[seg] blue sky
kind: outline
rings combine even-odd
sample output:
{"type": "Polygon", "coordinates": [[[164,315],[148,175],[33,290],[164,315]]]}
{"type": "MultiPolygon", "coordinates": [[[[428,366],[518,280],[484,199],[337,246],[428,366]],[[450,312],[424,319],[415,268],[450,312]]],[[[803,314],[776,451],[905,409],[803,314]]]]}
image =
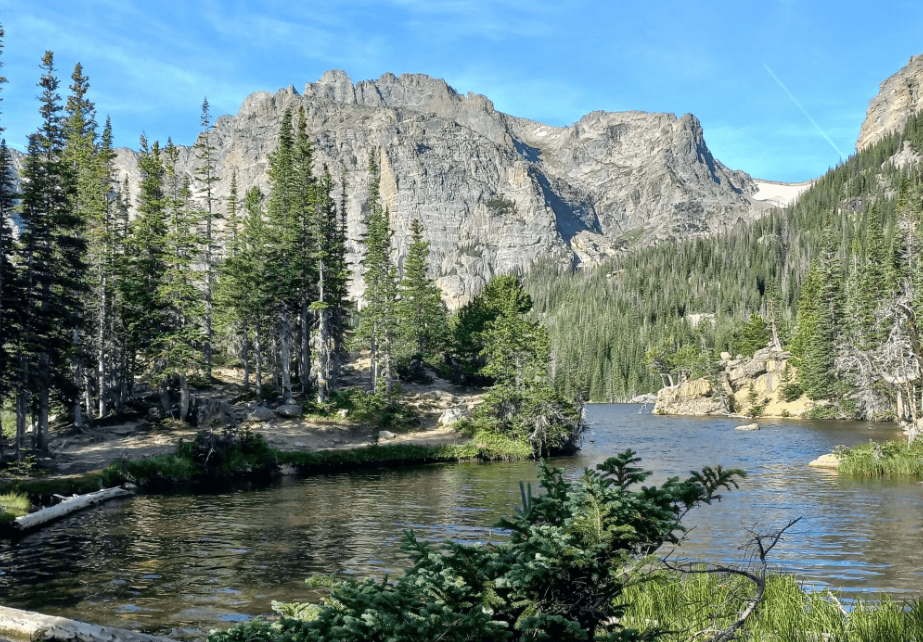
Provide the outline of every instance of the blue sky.
{"type": "Polygon", "coordinates": [[[2,59],[8,83],[3,87],[0,121],[10,144],[21,149],[38,123],[36,94],[40,59],[46,48],[53,51],[64,91],[76,61],[82,62],[101,120],[111,114],[117,144],[135,147],[142,131],[150,138],[190,145],[196,136],[202,97],[208,95],[214,116],[236,112],[247,94],[317,80],[327,69],[340,68],[356,80],[377,78],[384,73],[422,73],[446,79],[456,90],[486,94],[499,110],[554,125],[568,125],[591,110],[693,113],[702,121],[708,146],[722,163],[764,179],[796,181],[817,177],[841,159],[837,149],[851,154],[869,102],[883,80],[923,51],[923,2],[890,1],[887,10],[876,10],[866,1],[679,2],[503,0],[372,0],[315,2],[212,0],[98,0],[25,2],[21,0],[0,0],[0,21],[6,32],[2,59]],[[767,70],[767,66],[823,131],[826,139],[767,70]]]}

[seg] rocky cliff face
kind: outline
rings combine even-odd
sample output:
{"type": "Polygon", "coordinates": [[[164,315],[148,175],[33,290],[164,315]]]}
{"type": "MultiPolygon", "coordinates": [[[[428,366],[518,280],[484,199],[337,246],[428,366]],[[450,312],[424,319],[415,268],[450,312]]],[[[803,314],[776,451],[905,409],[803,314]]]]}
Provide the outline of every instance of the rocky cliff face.
{"type": "MultiPolygon", "coordinates": [[[[309,132],[316,142],[316,169],[327,166],[335,177],[345,168],[348,178],[348,221],[353,263],[359,260],[362,212],[367,193],[367,162],[370,151],[377,150],[382,171],[381,194],[392,215],[396,260],[400,263],[407,249],[411,221],[422,220],[431,249],[431,267],[452,306],[462,305],[496,274],[523,272],[538,259],[592,265],[630,246],[692,235],[708,235],[762,215],[770,206],[750,198],[757,190],[748,174],[727,169],[708,151],[699,122],[691,115],[592,112],[570,127],[552,127],[498,112],[486,97],[474,94],[460,95],[443,81],[420,75],[385,75],[377,80],[353,83],[343,71],[331,71],[299,93],[292,87],[273,93],[257,92],[248,97],[236,115],[218,117],[209,142],[217,149],[219,211],[225,210],[231,175],[236,171],[240,195],[253,185],[268,193],[268,155],[277,146],[278,130],[285,109],[306,108],[309,132]]],[[[137,200],[139,177],[136,152],[120,148],[117,163],[121,176],[129,179],[132,204],[137,200]]],[[[192,148],[181,148],[179,169],[193,177],[198,165],[192,148]]],[[[357,282],[352,293],[358,295],[362,284],[357,282]]]]}
{"type": "Polygon", "coordinates": [[[810,404],[804,395],[789,402],[784,399],[785,378],[793,382],[797,374],[796,368],[787,364],[791,356],[789,352],[765,348],[757,351],[750,359],[741,358],[731,359],[728,353],[722,363],[723,369],[713,381],[703,378],[683,382],[676,386],[664,388],[659,391],[653,413],[669,415],[750,415],[755,407],[759,416],[770,417],[798,417],[804,414],[810,404]]]}
{"type": "Polygon", "coordinates": [[[923,83],[923,54],[910,58],[908,64],[899,71],[881,83],[879,94],[871,100],[865,120],[862,125],[855,149],[859,151],[877,142],[887,134],[902,129],[911,115],[923,108],[923,94],[920,90],[923,83]]]}

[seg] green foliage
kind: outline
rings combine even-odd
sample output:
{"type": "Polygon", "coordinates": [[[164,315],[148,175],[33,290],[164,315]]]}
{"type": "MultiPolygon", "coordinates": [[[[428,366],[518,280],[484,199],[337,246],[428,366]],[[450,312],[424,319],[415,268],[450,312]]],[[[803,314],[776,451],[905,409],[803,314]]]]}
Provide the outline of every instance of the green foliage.
{"type": "Polygon", "coordinates": [[[506,216],[514,214],[516,210],[515,202],[510,199],[506,198],[501,195],[495,195],[486,201],[485,204],[492,213],[498,216],[506,216]]]}
{"type": "Polygon", "coordinates": [[[15,520],[15,518],[28,514],[31,509],[31,503],[29,499],[25,494],[17,493],[5,493],[0,495],[0,523],[6,523],[15,520]]]}
{"type": "Polygon", "coordinates": [[[504,275],[492,279],[480,294],[460,309],[453,319],[453,350],[463,374],[477,377],[486,362],[484,351],[488,343],[486,334],[492,322],[502,315],[513,318],[528,313],[532,307],[532,299],[514,275],[504,275]]]}
{"type": "Polygon", "coordinates": [[[334,407],[349,410],[349,416],[355,419],[367,421],[377,428],[390,428],[409,425],[416,420],[416,413],[412,407],[400,402],[400,385],[393,386],[390,400],[386,392],[385,386],[380,385],[377,392],[366,392],[357,388],[347,388],[336,391],[331,395],[334,407]]]}
{"type": "Polygon", "coordinates": [[[782,388],[782,395],[785,402],[792,402],[801,397],[804,391],[800,384],[796,382],[792,382],[782,388]]]}
{"type": "Polygon", "coordinates": [[[422,223],[416,218],[411,225],[412,240],[404,260],[402,277],[399,286],[399,299],[396,305],[396,312],[399,321],[396,351],[397,369],[411,379],[425,379],[425,373],[419,372],[419,366],[424,362],[436,362],[448,346],[450,338],[447,307],[442,300],[441,290],[428,274],[429,243],[424,240],[422,223]]]}
{"type": "Polygon", "coordinates": [[[771,336],[767,323],[759,314],[754,313],[750,315],[749,322],[742,328],[732,345],[732,354],[740,354],[751,358],[756,351],[768,346],[771,336]]]}
{"type": "Polygon", "coordinates": [[[500,276],[491,281],[482,292],[456,315],[455,331],[457,352],[463,369],[494,383],[481,405],[476,410],[470,429],[493,432],[529,445],[536,457],[552,454],[573,454],[578,448],[578,442],[585,428],[578,405],[565,400],[550,384],[548,369],[550,347],[547,332],[537,323],[524,317],[533,303],[515,276],[500,276]],[[472,354],[474,349],[479,349],[476,359],[472,354]]]}
{"type": "Polygon", "coordinates": [[[878,444],[871,441],[867,444],[848,449],[838,449],[837,454],[842,457],[839,470],[843,476],[862,479],[879,478],[918,479],[923,478],[923,442],[918,440],[909,444],[903,440],[878,444]]]}
{"type": "Polygon", "coordinates": [[[319,640],[404,642],[437,639],[445,642],[549,639],[559,642],[597,640],[627,640],[650,639],[623,624],[632,607],[618,601],[630,580],[633,559],[649,555],[666,542],[675,542],[683,529],[681,519],[691,509],[718,499],[718,489],[735,487],[743,471],[705,468],[684,481],[674,477],[659,486],[636,488],[650,475],[637,466],[639,459],[630,450],[586,471],[580,481],[566,482],[561,471],[542,463],[541,493],[535,496],[523,489],[523,506],[496,526],[510,531],[508,540],[490,545],[474,545],[445,541],[439,549],[418,540],[412,531],[405,531],[402,546],[414,562],[397,580],[344,580],[335,584],[312,620],[285,618],[275,624],[254,621],[224,632],[211,632],[208,642],[267,641],[305,642],[319,640]]]}
{"type": "MultiPolygon", "coordinates": [[[[837,595],[829,591],[804,591],[794,577],[787,575],[769,575],[764,599],[740,631],[740,639],[770,642],[806,642],[814,640],[836,640],[842,642],[900,642],[923,639],[923,602],[895,603],[886,594],[874,602],[856,601],[847,612],[837,595]]],[[[755,589],[747,580],[739,576],[702,573],[683,575],[659,572],[627,588],[620,599],[628,608],[624,624],[645,632],[659,632],[659,639],[665,642],[687,642],[703,631],[715,631],[728,627],[746,606],[755,589]]]]}

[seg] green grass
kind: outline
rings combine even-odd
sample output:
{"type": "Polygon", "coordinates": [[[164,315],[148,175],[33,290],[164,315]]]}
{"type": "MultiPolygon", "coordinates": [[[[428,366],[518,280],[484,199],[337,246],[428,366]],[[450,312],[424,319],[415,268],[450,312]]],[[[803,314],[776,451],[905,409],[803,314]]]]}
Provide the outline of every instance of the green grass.
{"type": "Polygon", "coordinates": [[[15,438],[16,430],[15,417],[15,413],[11,407],[5,407],[0,408],[0,421],[2,421],[2,432],[4,438],[11,439],[15,438]]]}
{"type": "Polygon", "coordinates": [[[485,461],[526,459],[532,455],[528,444],[491,433],[477,432],[469,443],[437,446],[402,444],[375,445],[351,449],[323,451],[283,451],[271,449],[259,435],[251,437],[246,448],[230,448],[217,465],[203,466],[201,453],[192,442],[182,443],[175,454],[151,457],[135,461],[116,461],[100,473],[104,485],[113,486],[128,481],[143,485],[176,483],[207,479],[213,477],[244,475],[253,471],[274,469],[278,465],[286,464],[296,466],[301,474],[382,465],[400,465],[471,460],[479,459],[485,461]]]}
{"type": "Polygon", "coordinates": [[[0,494],[0,523],[7,523],[11,522],[16,518],[28,514],[31,508],[31,503],[29,499],[25,494],[19,493],[8,493],[4,494],[0,494]]]}
{"type": "MultiPolygon", "coordinates": [[[[828,592],[819,593],[804,591],[792,576],[776,575],[769,578],[764,600],[745,624],[737,638],[751,641],[794,642],[923,642],[923,601],[906,604],[898,603],[883,595],[877,602],[855,602],[847,608],[835,594],[828,592]]],[[[622,603],[631,604],[622,623],[627,627],[647,631],[657,629],[669,631],[660,639],[666,642],[685,642],[692,639],[711,639],[717,630],[725,628],[733,622],[754,592],[754,585],[741,577],[709,574],[677,575],[660,572],[651,581],[631,587],[623,596],[622,603]]]]}
{"type": "Polygon", "coordinates": [[[485,461],[526,459],[531,456],[531,448],[527,444],[507,439],[499,435],[488,433],[476,433],[472,441],[464,444],[451,444],[438,446],[403,444],[376,445],[346,450],[322,451],[277,451],[276,455],[280,464],[296,465],[302,473],[347,468],[361,467],[367,465],[385,465],[446,462],[480,459],[485,461]]]}
{"type": "Polygon", "coordinates": [[[862,479],[887,478],[904,479],[914,479],[923,478],[923,442],[919,441],[909,444],[904,440],[895,440],[880,444],[873,442],[850,449],[841,449],[838,453],[842,458],[839,469],[840,474],[847,477],[862,479]]]}

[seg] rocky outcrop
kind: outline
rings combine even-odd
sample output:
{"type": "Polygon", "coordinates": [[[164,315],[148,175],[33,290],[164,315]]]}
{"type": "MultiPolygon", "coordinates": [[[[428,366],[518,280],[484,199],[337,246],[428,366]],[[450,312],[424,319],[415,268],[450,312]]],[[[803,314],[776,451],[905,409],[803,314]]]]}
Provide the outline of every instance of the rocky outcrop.
{"type": "MultiPolygon", "coordinates": [[[[221,212],[225,209],[232,174],[236,172],[240,195],[254,185],[268,192],[268,155],[277,146],[278,130],[285,109],[305,108],[308,129],[315,142],[316,168],[326,165],[335,177],[346,169],[350,262],[358,263],[369,153],[375,150],[382,170],[381,195],[391,214],[396,261],[400,264],[408,247],[411,221],[421,219],[431,248],[431,268],[453,308],[465,303],[495,274],[524,272],[536,261],[555,261],[570,265],[593,265],[631,246],[694,235],[708,235],[762,215],[770,206],[750,198],[757,190],[748,174],[726,168],[709,152],[700,123],[693,115],[592,112],[569,127],[553,127],[498,112],[486,97],[471,93],[462,96],[442,80],[412,73],[353,83],[343,71],[330,71],[299,93],[293,86],[275,93],[257,92],[247,98],[236,115],[217,118],[209,142],[216,150],[218,174],[223,178],[215,190],[221,212]]],[[[133,204],[137,198],[139,179],[136,152],[120,148],[116,163],[121,177],[128,179],[133,204]]],[[[199,166],[192,148],[180,148],[179,170],[193,178],[199,166]]],[[[352,295],[360,294],[362,280],[355,280],[352,295]]]]}
{"type": "MultiPolygon", "coordinates": [[[[752,358],[722,359],[723,370],[714,378],[714,383],[704,378],[685,381],[676,386],[661,389],[653,412],[657,414],[674,415],[757,415],[765,417],[797,417],[803,415],[811,403],[803,396],[790,402],[785,401],[786,377],[790,383],[796,379],[797,371],[789,362],[791,356],[789,352],[766,348],[756,351],[752,358]]],[[[731,355],[722,352],[723,357],[731,355]]]]}
{"type": "Polygon", "coordinates": [[[920,90],[923,79],[923,54],[910,58],[908,64],[899,71],[881,83],[879,93],[871,101],[856,144],[856,150],[860,151],[876,143],[889,133],[901,130],[910,116],[923,108],[923,94],[920,90]]]}
{"type": "Polygon", "coordinates": [[[658,391],[653,414],[685,415],[709,415],[728,414],[727,404],[709,380],[701,378],[699,379],[685,381],[676,386],[664,388],[658,391]]]}

